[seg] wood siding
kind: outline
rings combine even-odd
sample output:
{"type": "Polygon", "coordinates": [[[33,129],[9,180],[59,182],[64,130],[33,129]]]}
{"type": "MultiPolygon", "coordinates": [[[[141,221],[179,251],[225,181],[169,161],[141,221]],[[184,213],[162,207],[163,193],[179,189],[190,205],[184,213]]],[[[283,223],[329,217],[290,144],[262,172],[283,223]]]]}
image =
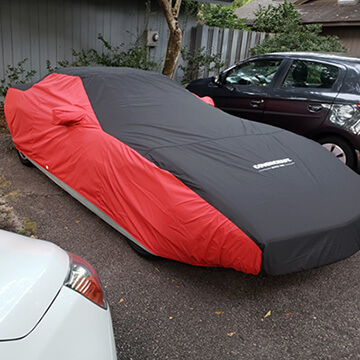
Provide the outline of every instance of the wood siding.
{"type": "Polygon", "coordinates": [[[333,35],[338,36],[341,43],[347,50],[347,54],[354,56],[360,57],[360,26],[332,26],[334,27],[328,26],[324,26],[322,34],[325,35],[333,35]]]}
{"type": "MultiPolygon", "coordinates": [[[[46,65],[46,60],[50,60],[53,67],[60,60],[72,61],[72,50],[93,49],[104,51],[101,41],[96,38],[100,32],[106,40],[114,46],[122,45],[122,50],[128,50],[145,29],[145,20],[148,16],[148,30],[159,31],[160,36],[157,47],[149,48],[149,59],[159,62],[163,62],[168,38],[168,28],[163,13],[156,1],[152,1],[151,11],[147,15],[145,1],[137,0],[128,1],[110,0],[105,1],[95,0],[0,0],[0,80],[4,76],[7,65],[15,65],[24,58],[29,59],[25,66],[27,70],[33,69],[37,71],[36,80],[47,74],[46,65]]],[[[195,25],[195,19],[182,15],[180,26],[186,26],[189,30],[184,32],[184,44],[190,42],[191,27],[195,25]]]]}
{"type": "MultiPolygon", "coordinates": [[[[148,59],[163,64],[166,51],[169,32],[163,13],[157,1],[152,1],[150,11],[146,10],[145,1],[139,0],[126,1],[112,0],[103,1],[97,0],[0,0],[0,79],[5,78],[5,73],[8,65],[16,66],[19,61],[28,58],[24,69],[37,71],[33,81],[38,80],[47,74],[46,61],[50,60],[52,68],[56,66],[58,61],[67,60],[73,62],[72,49],[78,52],[82,49],[94,49],[100,52],[105,51],[101,41],[97,39],[99,33],[113,46],[121,46],[121,50],[128,50],[145,30],[160,32],[157,46],[148,48],[148,59]]],[[[211,54],[221,53],[226,67],[249,56],[249,49],[259,43],[265,38],[265,34],[245,31],[214,28],[210,28],[206,26],[196,26],[196,18],[187,16],[183,11],[179,19],[180,27],[184,30],[182,46],[194,50],[203,47],[211,54]]],[[[182,72],[178,67],[174,79],[180,82],[183,76],[182,72]]],[[[197,75],[202,76],[212,76],[206,68],[197,75]]],[[[183,64],[181,57],[178,64],[183,64]]]]}

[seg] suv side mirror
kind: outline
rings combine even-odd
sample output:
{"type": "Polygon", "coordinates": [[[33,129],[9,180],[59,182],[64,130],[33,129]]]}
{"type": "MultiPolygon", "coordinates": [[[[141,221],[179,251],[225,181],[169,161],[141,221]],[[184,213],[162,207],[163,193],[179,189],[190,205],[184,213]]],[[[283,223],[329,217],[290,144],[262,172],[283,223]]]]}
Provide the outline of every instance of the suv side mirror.
{"type": "Polygon", "coordinates": [[[219,83],[219,76],[212,76],[211,81],[216,84],[218,85],[219,83]]]}
{"type": "Polygon", "coordinates": [[[217,76],[213,76],[212,78],[212,82],[217,85],[220,86],[222,86],[224,83],[226,77],[226,73],[222,72],[217,76]]]}

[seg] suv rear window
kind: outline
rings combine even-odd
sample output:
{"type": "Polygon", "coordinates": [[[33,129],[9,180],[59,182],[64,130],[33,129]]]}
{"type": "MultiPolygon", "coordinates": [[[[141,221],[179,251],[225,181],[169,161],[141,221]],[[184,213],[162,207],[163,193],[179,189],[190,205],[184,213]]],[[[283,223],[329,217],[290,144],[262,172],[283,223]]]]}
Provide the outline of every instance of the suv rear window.
{"type": "Polygon", "coordinates": [[[339,68],[335,66],[323,63],[309,61],[299,60],[295,60],[292,65],[283,83],[282,87],[291,88],[295,88],[299,87],[304,88],[316,88],[331,89],[338,77],[339,73],[339,68]]]}

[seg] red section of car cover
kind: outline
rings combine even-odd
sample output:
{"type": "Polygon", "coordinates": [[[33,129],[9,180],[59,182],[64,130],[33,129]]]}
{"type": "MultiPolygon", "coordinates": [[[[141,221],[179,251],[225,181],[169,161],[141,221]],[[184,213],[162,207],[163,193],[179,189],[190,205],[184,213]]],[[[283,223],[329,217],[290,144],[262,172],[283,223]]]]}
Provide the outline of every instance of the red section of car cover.
{"type": "Polygon", "coordinates": [[[192,94],[194,95],[201,100],[206,103],[214,107],[215,107],[215,105],[214,101],[211,97],[207,96],[205,96],[201,97],[194,93],[192,94]]]}
{"type": "Polygon", "coordinates": [[[161,169],[126,145],[102,130],[93,111],[80,78],[61,74],[52,74],[25,91],[10,89],[7,95],[5,105],[6,118],[16,147],[27,156],[87,199],[110,217],[150,251],[157,255],[199,266],[220,266],[233,268],[247,273],[258,274],[261,266],[262,252],[254,242],[227,218],[170,173],[161,169]],[[74,111],[74,121],[68,116],[74,111]]]}

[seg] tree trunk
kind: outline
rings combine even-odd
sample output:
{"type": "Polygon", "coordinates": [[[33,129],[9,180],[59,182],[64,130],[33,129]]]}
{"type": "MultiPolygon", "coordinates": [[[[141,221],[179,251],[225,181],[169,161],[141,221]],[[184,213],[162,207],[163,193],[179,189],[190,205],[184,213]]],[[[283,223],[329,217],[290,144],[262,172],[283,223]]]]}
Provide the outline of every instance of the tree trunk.
{"type": "Polygon", "coordinates": [[[176,0],[173,7],[173,0],[158,0],[160,5],[163,10],[170,32],[167,49],[164,67],[162,73],[168,77],[173,78],[175,74],[176,67],[178,60],[181,48],[182,32],[178,25],[178,18],[181,4],[181,0],[176,0]]]}

